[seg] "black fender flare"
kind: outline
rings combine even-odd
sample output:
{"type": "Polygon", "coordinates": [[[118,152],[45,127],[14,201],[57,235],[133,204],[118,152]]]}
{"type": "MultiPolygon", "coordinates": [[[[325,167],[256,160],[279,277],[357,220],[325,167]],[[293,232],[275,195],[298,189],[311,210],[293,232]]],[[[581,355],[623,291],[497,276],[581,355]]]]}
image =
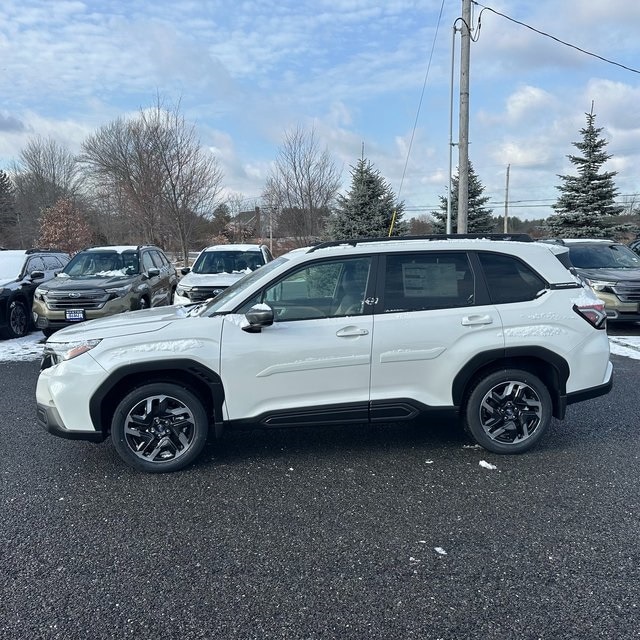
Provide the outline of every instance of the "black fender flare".
{"type": "Polygon", "coordinates": [[[514,347],[510,348],[490,350],[476,355],[458,372],[453,381],[452,388],[452,397],[454,405],[458,408],[462,405],[466,391],[473,378],[482,370],[505,368],[527,368],[540,377],[547,386],[553,402],[554,417],[562,419],[566,410],[567,398],[566,385],[570,372],[570,368],[566,360],[556,353],[543,347],[514,347]]]}
{"type": "Polygon", "coordinates": [[[187,358],[170,358],[165,360],[126,364],[113,370],[92,395],[89,401],[89,409],[92,422],[96,430],[106,434],[110,427],[110,419],[120,398],[137,386],[156,381],[166,381],[183,385],[201,398],[208,414],[213,420],[217,436],[221,432],[223,421],[224,386],[219,375],[201,363],[187,358]]]}

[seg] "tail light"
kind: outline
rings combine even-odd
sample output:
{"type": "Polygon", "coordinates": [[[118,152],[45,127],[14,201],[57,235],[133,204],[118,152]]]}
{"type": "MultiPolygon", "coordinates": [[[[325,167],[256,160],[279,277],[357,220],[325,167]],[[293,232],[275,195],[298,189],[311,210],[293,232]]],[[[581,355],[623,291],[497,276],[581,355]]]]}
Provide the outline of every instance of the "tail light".
{"type": "Polygon", "coordinates": [[[586,320],[597,329],[606,329],[606,315],[604,302],[580,301],[574,304],[573,310],[586,320]]]}

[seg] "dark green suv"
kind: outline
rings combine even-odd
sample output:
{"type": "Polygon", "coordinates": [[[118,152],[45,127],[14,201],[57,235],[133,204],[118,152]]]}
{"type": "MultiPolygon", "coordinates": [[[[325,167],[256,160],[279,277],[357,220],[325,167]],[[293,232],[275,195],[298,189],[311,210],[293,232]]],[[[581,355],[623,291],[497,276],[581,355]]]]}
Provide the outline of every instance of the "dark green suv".
{"type": "Polygon", "coordinates": [[[105,246],[88,248],[76,254],[57,277],[37,288],[34,295],[33,312],[35,324],[48,336],[58,329],[75,323],[133,310],[172,304],[178,279],[175,269],[161,249],[152,245],[137,246],[105,246]]]}

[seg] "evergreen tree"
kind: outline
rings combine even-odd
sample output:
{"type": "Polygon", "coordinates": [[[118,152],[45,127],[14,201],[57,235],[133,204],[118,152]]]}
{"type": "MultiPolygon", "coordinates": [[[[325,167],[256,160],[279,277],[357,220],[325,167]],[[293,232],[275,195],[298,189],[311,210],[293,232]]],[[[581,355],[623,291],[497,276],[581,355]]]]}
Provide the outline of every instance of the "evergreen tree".
{"type": "Polygon", "coordinates": [[[12,234],[17,223],[17,216],[15,204],[15,191],[14,186],[8,174],[4,171],[0,169],[0,246],[9,245],[12,234]]]}
{"type": "Polygon", "coordinates": [[[387,237],[391,228],[391,235],[396,236],[406,234],[405,225],[403,219],[404,203],[397,201],[394,193],[378,170],[374,169],[368,160],[360,159],[355,167],[352,167],[351,174],[352,179],[351,186],[346,196],[339,194],[337,198],[337,205],[328,223],[328,233],[330,237],[337,240],[362,237],[387,237]]]}
{"type": "MultiPolygon", "coordinates": [[[[468,179],[468,200],[467,229],[468,233],[488,233],[495,232],[495,220],[493,216],[493,210],[485,207],[490,197],[482,195],[485,189],[474,170],[472,163],[469,160],[468,179]]],[[[440,209],[432,214],[433,218],[433,233],[446,233],[447,209],[447,197],[440,195],[440,209]]],[[[459,172],[452,177],[451,188],[451,225],[452,233],[456,233],[457,225],[459,172]]]]}
{"type": "Polygon", "coordinates": [[[616,219],[623,212],[623,207],[614,203],[617,192],[613,180],[617,172],[602,172],[601,167],[611,156],[604,151],[608,143],[600,135],[602,128],[595,128],[595,116],[593,112],[586,114],[587,126],[581,129],[582,141],[571,143],[580,151],[582,155],[568,155],[569,160],[577,167],[578,176],[558,175],[562,182],[557,188],[561,193],[553,207],[556,213],[547,219],[547,228],[550,234],[557,237],[613,237],[617,232],[625,230],[622,225],[615,226],[616,219]]]}

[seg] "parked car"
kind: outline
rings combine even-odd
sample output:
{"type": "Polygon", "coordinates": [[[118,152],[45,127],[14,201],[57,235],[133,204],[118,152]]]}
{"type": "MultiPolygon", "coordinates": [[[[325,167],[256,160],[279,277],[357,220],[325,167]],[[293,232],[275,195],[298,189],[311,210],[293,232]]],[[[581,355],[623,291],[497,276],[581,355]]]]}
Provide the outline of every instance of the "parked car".
{"type": "Polygon", "coordinates": [[[640,239],[636,239],[636,240],[630,242],[628,245],[636,254],[640,255],[640,239]]]}
{"type": "Polygon", "coordinates": [[[273,260],[272,254],[265,245],[253,244],[229,244],[206,247],[197,257],[191,268],[186,267],[181,270],[183,276],[179,283],[174,301],[177,304],[187,304],[204,300],[215,297],[236,281],[245,275],[273,260]]]}
{"type": "Polygon", "coordinates": [[[633,252],[628,246],[614,241],[602,239],[562,239],[554,241],[569,248],[569,259],[576,272],[594,291],[598,297],[604,301],[608,322],[612,323],[640,321],[640,256],[633,252]]]}
{"type": "Polygon", "coordinates": [[[613,385],[604,304],[560,263],[567,248],[539,243],[468,239],[442,240],[390,238],[327,243],[287,254],[248,274],[213,299],[200,304],[142,311],[64,329],[47,340],[36,392],[38,423],[50,432],[66,438],[102,441],[110,434],[117,453],[132,467],[149,472],[175,471],[189,464],[199,455],[210,433],[218,437],[225,428],[306,426],[459,417],[475,441],[494,453],[523,453],[538,443],[554,418],[564,419],[566,405],[606,394],[613,385]]]}
{"type": "Polygon", "coordinates": [[[31,309],[35,290],[38,285],[49,280],[62,270],[65,265],[69,260],[69,255],[61,251],[46,249],[32,249],[24,250],[0,250],[0,338],[15,338],[25,336],[32,327],[31,309]]]}
{"type": "Polygon", "coordinates": [[[176,270],[161,249],[152,245],[136,246],[102,246],[85,249],[74,256],[54,280],[47,281],[36,288],[33,304],[33,315],[36,326],[49,336],[58,329],[84,321],[129,311],[172,304],[178,279],[176,270]]]}

